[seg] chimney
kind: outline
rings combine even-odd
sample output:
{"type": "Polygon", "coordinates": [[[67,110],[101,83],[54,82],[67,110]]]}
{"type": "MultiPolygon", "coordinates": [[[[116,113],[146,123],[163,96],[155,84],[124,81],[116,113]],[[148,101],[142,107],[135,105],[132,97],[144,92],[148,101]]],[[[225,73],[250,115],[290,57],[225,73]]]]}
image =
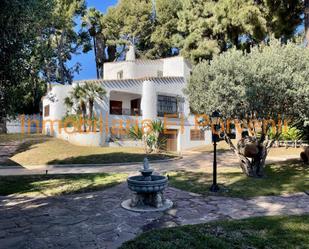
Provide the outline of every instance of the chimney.
{"type": "Polygon", "coordinates": [[[305,33],[306,45],[308,49],[309,47],[309,0],[305,0],[305,33]]]}
{"type": "Polygon", "coordinates": [[[126,61],[134,61],[136,60],[135,49],[134,45],[130,44],[128,50],[126,54],[126,61]]]}

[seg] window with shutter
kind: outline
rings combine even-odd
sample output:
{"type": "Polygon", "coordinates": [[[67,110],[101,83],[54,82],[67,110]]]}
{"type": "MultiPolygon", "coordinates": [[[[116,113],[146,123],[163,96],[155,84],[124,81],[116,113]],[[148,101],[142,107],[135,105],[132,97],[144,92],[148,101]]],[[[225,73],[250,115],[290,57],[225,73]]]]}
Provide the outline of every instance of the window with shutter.
{"type": "Polygon", "coordinates": [[[205,135],[204,131],[196,129],[191,129],[190,132],[190,140],[193,141],[201,141],[205,140],[205,135]]]}

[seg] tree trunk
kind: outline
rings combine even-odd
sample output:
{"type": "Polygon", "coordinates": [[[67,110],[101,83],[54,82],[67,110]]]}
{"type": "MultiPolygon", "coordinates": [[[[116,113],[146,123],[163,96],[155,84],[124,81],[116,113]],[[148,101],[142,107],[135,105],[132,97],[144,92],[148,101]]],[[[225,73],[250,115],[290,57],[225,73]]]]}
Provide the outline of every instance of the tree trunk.
{"type": "Polygon", "coordinates": [[[0,133],[7,133],[6,122],[6,113],[4,97],[4,90],[2,89],[0,89],[0,133]]]}
{"type": "Polygon", "coordinates": [[[99,33],[99,34],[96,35],[96,49],[97,59],[96,57],[98,68],[98,72],[99,78],[103,78],[104,76],[104,71],[103,69],[104,63],[106,60],[105,50],[106,48],[106,43],[105,39],[103,35],[99,33]]]}
{"type": "Polygon", "coordinates": [[[81,108],[83,121],[83,131],[85,132],[87,131],[86,120],[86,111],[87,113],[86,105],[83,101],[81,104],[81,108]]]}
{"type": "Polygon", "coordinates": [[[95,56],[96,68],[97,79],[101,78],[100,77],[98,65],[97,53],[96,40],[96,36],[93,36],[94,53],[95,56]]]}
{"type": "Polygon", "coordinates": [[[94,127],[93,112],[94,102],[91,100],[89,100],[89,117],[90,127],[91,131],[94,131],[94,127]]]}
{"type": "Polygon", "coordinates": [[[236,128],[235,134],[235,138],[237,142],[241,140],[242,139],[242,135],[241,131],[240,131],[237,129],[236,128]]]}
{"type": "MultiPolygon", "coordinates": [[[[239,159],[240,161],[240,166],[244,174],[245,174],[249,177],[259,178],[264,176],[264,170],[267,154],[268,156],[268,150],[271,146],[272,145],[272,141],[267,141],[265,144],[263,141],[258,144],[257,149],[257,153],[253,156],[247,157],[244,152],[239,146],[235,147],[230,139],[226,134],[224,138],[229,145],[232,150],[239,159]]],[[[247,145],[247,142],[244,144],[247,145]]]]}
{"type": "Polygon", "coordinates": [[[305,12],[304,10],[305,14],[305,29],[306,45],[308,49],[309,47],[309,0],[305,0],[304,2],[305,12]]]}
{"type": "Polygon", "coordinates": [[[108,56],[108,60],[109,62],[113,62],[116,61],[117,57],[116,58],[117,48],[115,45],[109,45],[107,49],[108,56]]]}

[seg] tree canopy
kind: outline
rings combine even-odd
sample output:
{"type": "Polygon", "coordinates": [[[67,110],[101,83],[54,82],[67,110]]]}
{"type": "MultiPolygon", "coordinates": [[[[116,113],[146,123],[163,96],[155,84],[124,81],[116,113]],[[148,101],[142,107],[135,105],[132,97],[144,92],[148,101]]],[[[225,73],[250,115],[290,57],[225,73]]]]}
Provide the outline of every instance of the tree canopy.
{"type": "MultiPolygon", "coordinates": [[[[249,51],[251,47],[272,36],[286,41],[294,36],[296,28],[303,20],[302,15],[304,11],[303,0],[292,1],[276,0],[222,0],[218,1],[210,0],[173,0],[169,1],[163,0],[140,0],[136,1],[120,0],[117,5],[109,9],[102,20],[102,34],[106,39],[106,43],[117,45],[118,54],[113,59],[121,58],[128,43],[134,43],[137,49],[138,56],[149,58],[158,58],[170,56],[180,51],[182,55],[196,63],[204,59],[211,59],[213,55],[218,54],[232,47],[249,51]]],[[[112,53],[117,54],[115,48],[112,53]]]]}
{"type": "Polygon", "coordinates": [[[198,62],[203,59],[211,59],[213,55],[224,51],[233,46],[244,49],[249,50],[251,46],[258,44],[266,38],[272,35],[276,37],[286,40],[290,38],[294,35],[296,27],[302,22],[301,16],[304,11],[302,0],[290,1],[275,1],[269,0],[265,1],[239,0],[222,0],[218,1],[208,0],[199,0],[195,1],[187,0],[182,0],[183,8],[179,11],[178,32],[176,39],[177,45],[180,49],[182,54],[193,62],[198,62]]]}
{"type": "Polygon", "coordinates": [[[282,44],[277,40],[272,40],[269,45],[262,46],[253,48],[250,54],[234,49],[233,49],[214,57],[211,62],[205,62],[201,63],[195,67],[186,92],[187,92],[191,108],[194,112],[210,114],[213,111],[219,109],[225,117],[232,117],[241,118],[247,115],[254,113],[258,114],[261,118],[273,117],[279,114],[294,117],[309,118],[309,87],[308,83],[309,75],[309,50],[292,43],[282,44]]]}
{"type": "MultiPolygon", "coordinates": [[[[44,86],[42,86],[41,81],[37,76],[40,69],[40,62],[44,60],[45,55],[42,43],[37,42],[39,37],[44,36],[50,16],[50,11],[54,5],[50,1],[40,0],[42,1],[28,0],[11,1],[5,0],[0,2],[0,59],[0,124],[4,123],[4,119],[9,114],[15,113],[21,110],[38,109],[38,105],[42,92],[44,92],[44,86]]],[[[0,126],[0,132],[6,127],[2,125],[2,130],[0,126]]]]}
{"type": "Polygon", "coordinates": [[[79,64],[69,67],[67,63],[71,60],[72,55],[87,51],[91,48],[89,42],[89,37],[88,33],[81,29],[76,31],[77,23],[77,19],[84,14],[86,7],[84,0],[55,0],[51,1],[43,0],[18,0],[9,1],[5,0],[0,2],[0,19],[1,27],[0,34],[1,40],[0,55],[1,59],[0,74],[0,123],[3,124],[3,118],[18,113],[35,113],[39,112],[41,97],[45,94],[46,88],[46,83],[57,82],[64,84],[71,84],[74,72],[78,71],[80,66],[79,64]]]}
{"type": "Polygon", "coordinates": [[[263,170],[268,152],[274,141],[274,137],[280,135],[283,121],[294,121],[305,120],[309,118],[309,87],[308,83],[309,75],[309,50],[293,43],[283,44],[277,40],[273,40],[267,45],[252,48],[250,54],[234,48],[214,57],[212,61],[198,64],[195,68],[186,91],[193,112],[210,115],[213,111],[218,110],[222,113],[224,119],[232,118],[227,122],[223,122],[225,128],[230,128],[228,124],[234,123],[237,132],[240,132],[239,128],[246,128],[249,134],[238,141],[237,147],[231,142],[227,129],[223,130],[223,137],[240,160],[243,172],[249,176],[258,177],[263,176],[263,170]],[[268,136],[270,131],[274,133],[272,138],[268,136]]]}

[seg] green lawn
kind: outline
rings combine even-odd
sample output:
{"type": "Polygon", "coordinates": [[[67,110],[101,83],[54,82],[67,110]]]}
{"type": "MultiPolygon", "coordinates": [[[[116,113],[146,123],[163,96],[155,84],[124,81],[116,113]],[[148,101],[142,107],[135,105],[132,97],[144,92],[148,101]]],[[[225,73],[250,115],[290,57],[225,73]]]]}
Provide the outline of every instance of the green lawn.
{"type": "Polygon", "coordinates": [[[19,165],[23,166],[28,165],[68,164],[98,164],[113,163],[136,162],[142,162],[145,157],[147,156],[149,160],[158,160],[172,158],[176,156],[175,154],[167,153],[154,154],[146,155],[143,148],[135,148],[121,147],[117,148],[107,147],[93,147],[77,146],[62,140],[41,135],[25,135],[15,134],[13,135],[1,135],[0,141],[4,142],[13,141],[23,141],[19,147],[17,153],[6,162],[3,162],[2,165],[19,165]]]}
{"type": "MultiPolygon", "coordinates": [[[[223,196],[242,197],[244,198],[257,196],[278,195],[288,193],[301,192],[309,189],[309,167],[298,161],[291,161],[268,165],[265,168],[266,177],[258,179],[246,177],[239,168],[231,167],[218,167],[218,183],[220,184],[221,190],[218,194],[223,196]]],[[[209,188],[212,182],[212,169],[208,168],[203,172],[181,171],[168,173],[170,180],[170,185],[174,187],[188,191],[206,195],[210,194],[209,192],[209,188]]]]}
{"type": "MultiPolygon", "coordinates": [[[[298,147],[300,148],[287,147],[289,148],[281,147],[274,147],[272,148],[271,148],[268,156],[273,157],[281,157],[282,155],[289,156],[294,156],[299,157],[301,152],[305,149],[298,147]]],[[[232,152],[230,149],[229,145],[224,141],[220,141],[219,143],[218,141],[217,148],[218,152],[232,152]]],[[[213,145],[211,144],[203,146],[202,146],[195,149],[193,150],[195,151],[207,153],[212,153],[213,151],[213,145]]],[[[236,140],[232,140],[235,146],[236,144],[236,140]]]]}
{"type": "Polygon", "coordinates": [[[43,138],[41,137],[45,137],[40,134],[24,134],[19,133],[15,134],[0,134],[0,144],[3,144],[9,142],[22,141],[26,139],[43,138]]]}
{"type": "Polygon", "coordinates": [[[13,176],[0,176],[0,196],[4,196],[12,194],[19,195],[32,196],[41,195],[48,196],[52,196],[76,193],[87,192],[106,189],[106,188],[114,186],[122,182],[126,179],[127,175],[123,174],[116,174],[98,173],[96,174],[79,174],[37,175],[13,176]]]}
{"type": "Polygon", "coordinates": [[[309,248],[309,215],[302,216],[270,217],[251,218],[243,220],[215,222],[197,225],[177,227],[147,232],[137,237],[137,238],[122,245],[119,249],[181,249],[185,248],[190,249],[232,249],[236,248],[251,249],[255,248],[274,249],[288,249],[297,248],[302,249],[309,248]]]}

